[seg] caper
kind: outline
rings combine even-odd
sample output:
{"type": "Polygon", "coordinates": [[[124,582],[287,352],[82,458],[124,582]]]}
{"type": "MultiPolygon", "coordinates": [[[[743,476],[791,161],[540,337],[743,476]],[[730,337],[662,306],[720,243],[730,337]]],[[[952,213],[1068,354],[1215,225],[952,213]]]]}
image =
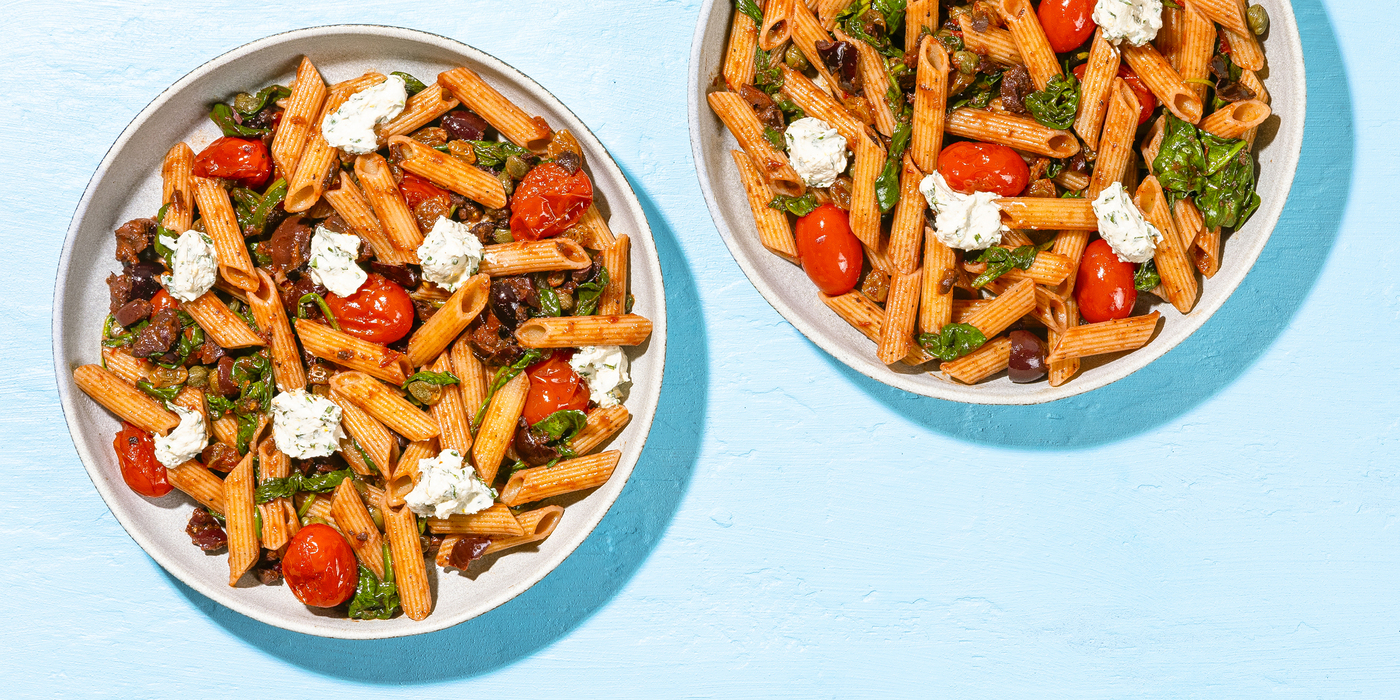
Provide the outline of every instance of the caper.
{"type": "Polygon", "coordinates": [[[188,369],[187,374],[187,386],[195,388],[201,388],[207,386],[209,373],[209,369],[201,365],[197,365],[188,369]]]}
{"type": "Polygon", "coordinates": [[[1267,10],[1261,5],[1256,4],[1250,6],[1246,13],[1247,22],[1250,29],[1256,36],[1261,36],[1267,32],[1270,22],[1267,10]]]}
{"type": "Polygon", "coordinates": [[[805,56],[797,46],[793,45],[788,48],[786,52],[785,59],[787,65],[794,70],[801,72],[806,70],[811,66],[805,56]]]}
{"type": "Polygon", "coordinates": [[[574,307],[574,296],[570,293],[556,291],[556,296],[561,310],[566,311],[571,311],[574,307]]]}
{"type": "Polygon", "coordinates": [[[496,242],[501,244],[513,242],[513,237],[508,229],[504,228],[497,228],[494,234],[494,239],[496,242]]]}
{"type": "Polygon", "coordinates": [[[952,62],[959,72],[967,75],[971,75],[976,73],[981,61],[981,57],[973,52],[964,50],[955,52],[952,57],[952,62]]]}
{"type": "Polygon", "coordinates": [[[422,381],[416,381],[411,383],[406,387],[410,394],[421,403],[425,405],[434,405],[440,401],[442,396],[442,386],[422,381]]]}
{"type": "Polygon", "coordinates": [[[163,388],[175,386],[185,383],[188,377],[188,372],[182,367],[169,368],[163,367],[157,367],[150,376],[149,380],[154,387],[163,388]]]}
{"type": "Polygon", "coordinates": [[[470,142],[458,139],[447,142],[448,153],[462,160],[469,164],[474,164],[476,160],[474,148],[470,142]]]}
{"type": "Polygon", "coordinates": [[[254,112],[259,105],[254,95],[245,92],[241,92],[236,95],[233,101],[233,105],[235,110],[242,114],[248,114],[254,112]]]}
{"type": "Polygon", "coordinates": [[[524,160],[517,156],[512,155],[507,158],[505,163],[504,170],[512,178],[518,180],[523,178],[529,172],[529,167],[524,160]]]}
{"type": "Polygon", "coordinates": [[[497,178],[503,186],[506,195],[508,196],[513,193],[514,185],[514,181],[507,172],[503,171],[497,174],[497,178]]]}

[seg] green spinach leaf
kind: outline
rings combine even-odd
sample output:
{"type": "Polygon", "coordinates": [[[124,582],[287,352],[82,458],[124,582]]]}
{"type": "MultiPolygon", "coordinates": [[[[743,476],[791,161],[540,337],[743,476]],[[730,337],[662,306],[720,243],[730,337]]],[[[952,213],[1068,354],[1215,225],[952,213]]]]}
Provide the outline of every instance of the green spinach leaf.
{"type": "Polygon", "coordinates": [[[1079,81],[1072,75],[1057,75],[1050,80],[1045,89],[1034,92],[1026,96],[1024,100],[1025,106],[1038,123],[1053,129],[1068,129],[1073,126],[1080,101],[1079,81]]]}
{"type": "Polygon", "coordinates": [[[252,116],[263,110],[270,102],[274,103],[278,100],[288,97],[291,93],[290,89],[281,85],[274,85],[263,88],[255,94],[239,93],[235,98],[233,102],[234,109],[243,116],[252,116]]]}
{"type": "Polygon", "coordinates": [[[944,361],[952,361],[964,356],[982,346],[987,340],[984,334],[974,326],[963,323],[948,323],[939,333],[923,333],[918,338],[919,344],[934,357],[944,361]]]}
{"type": "Polygon", "coordinates": [[[297,309],[298,309],[297,316],[301,320],[307,318],[306,312],[302,307],[307,304],[314,303],[319,307],[324,317],[332,329],[339,331],[339,326],[325,299],[320,294],[313,292],[309,292],[301,297],[298,302],[297,309]]]}
{"type": "Polygon", "coordinates": [[[507,141],[468,141],[472,146],[478,164],[484,167],[496,169],[501,168],[509,157],[513,155],[522,158],[529,158],[532,154],[527,150],[507,141]]]}
{"type": "Polygon", "coordinates": [[[761,27],[763,23],[763,11],[759,7],[755,0],[736,0],[736,7],[738,11],[750,17],[756,26],[761,27]]]}
{"type": "Polygon", "coordinates": [[[395,71],[390,74],[399,77],[404,80],[407,94],[410,96],[414,95],[423,90],[427,87],[424,83],[408,73],[399,71],[395,71]]]}
{"type": "Polygon", "coordinates": [[[349,468],[308,477],[295,470],[286,478],[270,479],[255,489],[255,502],[264,503],[280,498],[289,498],[298,492],[329,493],[339,486],[342,481],[355,478],[353,472],[349,468]]]}
{"type": "Polygon", "coordinates": [[[254,128],[241,125],[235,118],[233,110],[229,105],[222,103],[217,103],[211,110],[209,117],[217,125],[225,136],[246,138],[260,136],[272,130],[267,128],[254,128]]]}
{"type": "Polygon", "coordinates": [[[820,205],[812,193],[806,193],[798,197],[794,197],[783,195],[776,195],[768,205],[772,209],[788,212],[796,216],[801,217],[808,215],[820,205]]]}
{"type": "Polygon", "coordinates": [[[173,401],[182,388],[178,385],[159,388],[152,385],[149,381],[142,380],[137,382],[137,387],[150,396],[164,402],[169,402],[173,401]]]}
{"type": "Polygon", "coordinates": [[[1013,268],[1028,269],[1034,264],[1036,257],[1036,250],[1034,246],[1027,245],[1012,249],[996,246],[988,248],[981,253],[976,260],[987,264],[987,269],[973,281],[973,288],[980,288],[997,279],[1013,268]]]}
{"type": "Polygon", "coordinates": [[[593,280],[579,285],[576,289],[576,301],[573,316],[593,315],[596,311],[601,295],[608,284],[610,279],[606,267],[600,267],[598,273],[593,280]]]}
{"type": "Polygon", "coordinates": [[[1152,259],[1140,265],[1134,275],[1135,288],[1139,291],[1149,292],[1156,288],[1161,282],[1160,276],[1152,259]]]}
{"type": "Polygon", "coordinates": [[[349,604],[348,615],[351,619],[367,620],[372,619],[390,619],[397,611],[400,604],[389,546],[387,542],[381,546],[385,575],[383,581],[379,580],[369,568],[359,565],[359,578],[354,596],[349,604]]]}
{"type": "Polygon", "coordinates": [[[450,372],[419,371],[407,379],[401,387],[406,389],[408,385],[416,381],[419,381],[439,386],[443,386],[459,384],[460,380],[450,372]]]}
{"type": "Polygon", "coordinates": [[[1002,72],[980,74],[974,83],[959,94],[960,99],[950,103],[949,111],[964,107],[982,109],[987,107],[993,99],[999,95],[999,86],[1003,76],[1002,72]]]}

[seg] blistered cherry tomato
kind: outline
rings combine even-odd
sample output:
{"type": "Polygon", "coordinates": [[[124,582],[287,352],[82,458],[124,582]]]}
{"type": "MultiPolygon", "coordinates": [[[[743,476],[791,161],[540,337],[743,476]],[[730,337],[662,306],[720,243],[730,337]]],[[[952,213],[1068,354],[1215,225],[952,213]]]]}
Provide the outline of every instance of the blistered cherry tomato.
{"type": "Polygon", "coordinates": [[[530,382],[530,386],[522,414],[532,426],[558,410],[587,410],[590,392],[586,384],[573,369],[568,362],[571,352],[556,351],[550,358],[530,366],[526,372],[530,382]]]}
{"type": "Polygon", "coordinates": [[[571,174],[560,165],[553,163],[544,163],[529,171],[516,187],[511,202],[511,234],[515,240],[538,240],[555,236],[572,226],[593,202],[593,191],[591,181],[581,168],[571,174]]]}
{"type": "Polygon", "coordinates": [[[333,607],[346,601],[354,594],[358,578],[358,569],[354,553],[345,538],[332,527],[319,523],[314,523],[299,530],[289,543],[282,561],[282,573],[294,595],[304,604],[314,607],[333,607]]]}
{"type": "Polygon", "coordinates": [[[997,144],[963,141],[951,145],[943,149],[938,158],[938,169],[951,189],[963,194],[971,194],[976,191],[993,192],[1006,197],[1018,196],[1029,184],[1029,169],[1024,160],[1011,148],[997,144]]]}
{"type": "Polygon", "coordinates": [[[859,241],[851,231],[847,213],[829,202],[819,207],[809,214],[797,220],[795,230],[796,247],[804,271],[820,290],[830,296],[844,294],[855,288],[863,263],[863,250],[859,241]]]}
{"type": "Polygon", "coordinates": [[[167,480],[167,470],[155,457],[152,435],[124,421],[122,429],[115,436],[113,445],[118,457],[121,473],[124,481],[133,491],[141,495],[152,497],[159,497],[167,494],[173,489],[167,480]]]}
{"type": "Polygon", "coordinates": [[[374,343],[388,344],[403,338],[411,330],[415,314],[412,299],[402,287],[379,274],[369,273],[365,283],[351,296],[344,297],[331,293],[324,298],[343,332],[374,343]]]}
{"type": "Polygon", "coordinates": [[[272,172],[272,165],[268,150],[261,140],[232,137],[222,137],[213,142],[196,156],[193,165],[193,174],[200,177],[221,178],[252,189],[261,189],[268,181],[272,172]]]}
{"type": "Polygon", "coordinates": [[[1053,50],[1058,53],[1068,52],[1084,44],[1094,32],[1096,26],[1092,19],[1094,0],[1042,0],[1037,11],[1040,22],[1053,50]]]}
{"type": "Polygon", "coordinates": [[[166,290],[161,289],[151,298],[151,311],[152,315],[162,310],[169,308],[177,308],[180,304],[166,290]]]}
{"type": "MultiPolygon", "coordinates": [[[[1146,86],[1136,73],[1124,64],[1120,66],[1116,77],[1122,78],[1133,91],[1140,104],[1139,126],[1147,122],[1158,105],[1155,95],[1146,86]]],[[[1075,67],[1072,71],[1076,78],[1082,80],[1088,64],[1082,64],[1075,67]]]]}
{"type": "Polygon", "coordinates": [[[1121,260],[1108,243],[1100,239],[1088,244],[1081,260],[1076,281],[1075,294],[1081,316],[1090,323],[1126,318],[1130,315],[1136,301],[1137,292],[1134,279],[1136,265],[1121,260]]]}
{"type": "Polygon", "coordinates": [[[398,186],[410,210],[416,209],[418,205],[424,201],[437,198],[446,199],[450,198],[448,191],[438,187],[426,179],[410,173],[405,173],[403,179],[398,186]]]}

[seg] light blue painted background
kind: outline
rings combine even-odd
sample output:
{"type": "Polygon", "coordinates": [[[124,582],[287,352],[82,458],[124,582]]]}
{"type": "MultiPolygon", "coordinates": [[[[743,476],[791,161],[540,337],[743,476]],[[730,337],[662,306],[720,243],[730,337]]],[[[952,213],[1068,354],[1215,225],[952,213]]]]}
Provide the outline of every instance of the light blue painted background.
{"type": "Polygon", "coordinates": [[[684,112],[688,49],[699,3],[625,0],[412,3],[389,0],[309,3],[209,1],[195,5],[109,0],[79,3],[5,2],[0,45],[0,227],[6,272],[0,276],[0,435],[0,567],[3,695],[136,697],[271,696],[479,697],[567,692],[575,698],[736,697],[1392,697],[1400,695],[1400,543],[1396,543],[1400,277],[1393,214],[1397,178],[1395,0],[1296,0],[1310,75],[1308,139],[1293,196],[1273,240],[1238,293],[1202,331],[1144,372],[1091,395],[1037,408],[976,408],[902,395],[840,366],[792,330],[751,288],[718,239],[695,184],[684,112]],[[345,643],[285,633],[224,610],[168,577],[128,538],[97,496],[74,453],[54,394],[48,331],[55,263],[71,213],[94,167],[131,116],[182,74],[228,49],[276,31],[335,22],[374,22],[424,28],[474,44],[529,73],[590,124],[637,186],[662,252],[673,332],[663,404],[644,458],[610,516],[568,562],[525,595],[489,614],[443,633],[380,643],[345,643]]]}

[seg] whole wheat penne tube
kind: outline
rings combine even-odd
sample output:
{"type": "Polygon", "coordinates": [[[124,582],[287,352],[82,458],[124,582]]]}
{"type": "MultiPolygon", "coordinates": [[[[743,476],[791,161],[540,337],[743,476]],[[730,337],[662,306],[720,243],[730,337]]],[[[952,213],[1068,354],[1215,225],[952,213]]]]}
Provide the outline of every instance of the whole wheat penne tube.
{"type": "Polygon", "coordinates": [[[439,74],[437,82],[445,87],[464,105],[483,118],[505,137],[519,146],[535,152],[540,152],[548,145],[552,131],[541,117],[532,117],[485,82],[474,72],[464,66],[439,74]]]}
{"type": "Polygon", "coordinates": [[[408,207],[385,159],[376,152],[360,156],[356,159],[354,169],[364,194],[391,243],[399,250],[401,258],[412,263],[417,263],[416,249],[422,244],[423,236],[412,213],[408,207]]]}
{"type": "Polygon", "coordinates": [[[1140,142],[1140,148],[1144,162],[1150,174],[1153,174],[1155,160],[1159,152],[1161,143],[1165,135],[1166,115],[1162,114],[1151,125],[1140,142]]]}
{"type": "Polygon", "coordinates": [[[339,187],[325,192],[324,197],[355,233],[370,244],[377,258],[386,264],[397,265],[407,262],[398,250],[390,241],[368,201],[348,173],[343,171],[339,175],[339,187]]]}
{"type": "Polygon", "coordinates": [[[630,239],[626,234],[618,237],[614,244],[601,252],[602,261],[608,272],[610,278],[600,298],[597,310],[600,315],[621,315],[626,313],[628,291],[629,255],[630,239]]]}
{"type": "Polygon", "coordinates": [[[1060,65],[1040,23],[1037,13],[1028,0],[997,0],[996,5],[1008,27],[1037,89],[1042,91],[1052,78],[1061,75],[1060,65]]]}
{"type": "Polygon", "coordinates": [[[371,570],[381,580],[385,577],[384,562],[380,533],[363,501],[353,485],[353,479],[343,479],[335,490],[331,505],[332,513],[338,526],[344,534],[360,563],[371,570]]]}
{"type": "MultiPolygon", "coordinates": [[[[1002,237],[999,245],[1002,247],[1014,248],[1023,246],[1034,245],[1034,241],[1027,236],[1025,232],[1019,229],[1009,229],[1002,233],[1002,237]]],[[[972,265],[982,265],[978,263],[972,263],[972,265]]],[[[979,274],[984,268],[979,268],[979,274]]]]}
{"type": "Polygon", "coordinates": [[[1221,229],[1217,227],[1213,229],[1207,229],[1202,227],[1195,238],[1192,253],[1192,258],[1198,271],[1206,278],[1211,278],[1219,271],[1220,262],[1221,229]]]}
{"type": "MultiPolygon", "coordinates": [[[[301,527],[290,498],[276,498],[257,505],[262,522],[260,537],[261,542],[264,547],[275,550],[284,546],[301,527]]],[[[290,459],[276,448],[274,439],[269,438],[263,440],[258,446],[258,484],[263,485],[274,479],[286,478],[290,472],[290,459]]]]}
{"type": "Polygon", "coordinates": [[[387,508],[383,513],[387,537],[389,541],[396,583],[405,615],[414,620],[423,620],[431,613],[432,601],[426,571],[426,567],[415,515],[408,507],[387,508]]]}
{"type": "Polygon", "coordinates": [[[1127,170],[1134,146],[1134,139],[1141,110],[1138,99],[1122,78],[1114,78],[1110,92],[1110,103],[1098,148],[1098,160],[1088,188],[1083,197],[1092,203],[1112,183],[1121,180],[1127,170]]]}
{"type": "MultiPolygon", "coordinates": [[[[956,299],[951,302],[951,317],[949,322],[956,323],[965,323],[967,319],[986,308],[995,299],[987,298],[981,298],[977,299],[956,299]]],[[[936,332],[942,328],[933,329],[936,332]]]]}
{"type": "Polygon", "coordinates": [[[1005,273],[1001,279],[1007,282],[1013,282],[1025,279],[1029,279],[1041,284],[1052,286],[1060,285],[1072,273],[1078,268],[1068,256],[1048,251],[1038,252],[1031,267],[1025,270],[1013,268],[1005,273]]]}
{"type": "Polygon", "coordinates": [[[163,436],[178,425],[180,421],[177,415],[167,410],[140,390],[99,365],[89,364],[73,369],[73,382],[93,399],[119,417],[143,430],[163,436]]]}
{"type": "Polygon", "coordinates": [[[789,15],[795,0],[768,0],[764,7],[763,21],[758,32],[758,46],[766,51],[771,51],[785,43],[790,37],[790,30],[789,15]]]}
{"type": "Polygon", "coordinates": [[[265,270],[257,269],[261,284],[258,290],[249,294],[249,305],[261,332],[270,339],[271,355],[275,381],[280,391],[290,391],[305,387],[307,379],[296,339],[293,334],[280,297],[274,282],[265,270]]]}
{"type": "Polygon", "coordinates": [[[1251,33],[1242,7],[1233,0],[1185,0],[1186,7],[1196,10],[1212,21],[1229,30],[1239,33],[1251,33]]]}
{"type": "Polygon", "coordinates": [[[253,462],[254,456],[251,452],[224,478],[223,485],[228,553],[229,585],[233,587],[258,559],[260,549],[257,534],[255,515],[253,462]]]}
{"type": "Polygon", "coordinates": [[[875,190],[877,180],[887,158],[886,150],[872,138],[862,135],[855,145],[855,161],[852,171],[852,178],[849,223],[853,233],[867,248],[877,250],[881,249],[881,212],[875,190]]]}
{"type": "Polygon", "coordinates": [[[805,189],[804,183],[789,163],[785,154],[766,139],[763,127],[750,107],[737,93],[715,92],[709,94],[707,98],[712,109],[726,125],[745,152],[749,154],[771,188],[780,194],[799,197],[805,189]]]}
{"type": "Polygon", "coordinates": [[[393,476],[385,482],[385,501],[389,506],[396,507],[403,504],[406,496],[413,490],[420,478],[419,464],[420,460],[433,458],[439,454],[438,441],[433,439],[412,442],[404,448],[403,452],[393,469],[393,476]]]}
{"type": "Polygon", "coordinates": [[[731,154],[738,170],[755,221],[755,225],[761,242],[767,250],[797,265],[798,258],[792,230],[787,214],[769,206],[775,196],[747,154],[740,150],[732,150],[731,154]]]}
{"type": "Polygon", "coordinates": [[[1048,362],[1054,363],[1062,360],[1138,349],[1147,343],[1155,331],[1161,314],[1155,311],[1150,314],[1067,328],[1047,358],[1048,362]]]}
{"type": "Polygon", "coordinates": [[[900,184],[900,195],[890,229],[887,256],[894,271],[898,273],[907,273],[918,269],[920,264],[920,250],[926,222],[926,203],[919,191],[919,184],[925,175],[916,167],[911,156],[906,154],[903,160],[900,184]]]}
{"type": "MultiPolygon", "coordinates": [[[[1030,313],[1023,317],[1032,319],[1053,330],[1062,331],[1064,326],[1062,321],[1055,312],[1063,307],[1064,300],[1059,295],[1043,286],[1038,284],[1033,287],[1034,295],[1034,304],[1030,313]]],[[[999,295],[1003,294],[1011,288],[1016,282],[1003,276],[987,284],[984,289],[999,295]]],[[[966,313],[963,322],[972,317],[972,313],[966,313]]],[[[988,305],[978,307],[977,312],[986,309],[988,305]]]]}
{"type": "Polygon", "coordinates": [[[606,221],[602,216],[595,203],[590,205],[576,223],[561,235],[588,248],[600,250],[611,244],[615,239],[606,221]]]}
{"type": "Polygon", "coordinates": [[[1013,36],[1010,31],[989,25],[985,30],[978,30],[973,24],[969,14],[957,17],[967,49],[985,56],[992,61],[1005,66],[1021,65],[1025,62],[1013,36]]]}
{"type": "Polygon", "coordinates": [[[329,180],[333,170],[340,164],[340,151],[326,141],[322,133],[322,126],[328,116],[340,108],[354,93],[383,82],[386,78],[381,73],[369,72],[359,78],[334,85],[330,89],[322,110],[309,132],[309,137],[295,171],[288,180],[288,186],[284,206],[287,211],[295,213],[306,211],[319,202],[326,188],[333,181],[329,180]]]}
{"type": "Polygon", "coordinates": [[[580,244],[564,237],[535,241],[523,241],[485,246],[479,273],[493,277],[511,276],[543,271],[587,269],[593,261],[580,244]]]}
{"type": "Polygon", "coordinates": [[[1099,137],[1108,108],[1113,86],[1121,61],[1121,55],[1118,48],[1104,38],[1102,29],[1096,29],[1081,87],[1081,99],[1074,129],[1090,148],[1099,149],[1099,137]]]}
{"type": "Polygon", "coordinates": [[[397,440],[384,425],[346,396],[336,391],[330,391],[328,398],[342,409],[342,425],[351,440],[364,454],[371,466],[386,479],[390,477],[397,449],[397,440]]]}
{"type": "Polygon", "coordinates": [[[483,365],[473,352],[468,338],[463,337],[454,343],[451,349],[452,370],[459,380],[458,386],[461,392],[463,403],[467,410],[469,416],[473,416],[476,410],[485,400],[490,381],[486,376],[483,365]]]}
{"type": "Polygon", "coordinates": [[[278,170],[287,178],[295,172],[301,154],[306,144],[315,119],[320,113],[328,92],[325,82],[310,60],[304,56],[298,67],[295,80],[285,104],[282,118],[276,128],[270,149],[272,158],[278,170]]]}
{"type": "Polygon", "coordinates": [[[882,324],[877,357],[886,364],[892,364],[906,357],[913,342],[913,337],[917,323],[922,277],[922,271],[916,268],[913,272],[902,273],[898,272],[891,276],[889,293],[885,305],[885,318],[882,324]]]}
{"type": "Polygon", "coordinates": [[[1099,228],[1092,207],[1092,201],[1088,199],[1027,198],[1001,198],[996,201],[1002,212],[1003,223],[1010,228],[1017,229],[1080,231],[1094,231],[1099,228]]]}
{"type": "Polygon", "coordinates": [[[457,338],[485,307],[490,293],[490,278],[484,274],[476,274],[461,287],[421,326],[411,335],[408,347],[407,358],[411,367],[420,367],[432,361],[457,338]]]}
{"type": "Polygon", "coordinates": [[[1180,72],[1178,61],[1178,52],[1182,43],[1183,23],[1182,16],[1182,9],[1164,4],[1161,14],[1162,25],[1152,42],[1161,54],[1180,72]]]}
{"type": "Polygon", "coordinates": [[[905,18],[905,44],[904,49],[906,53],[914,51],[920,44],[920,40],[925,34],[931,35],[937,32],[939,28],[939,0],[909,0],[906,7],[905,18]]]}
{"type": "Polygon", "coordinates": [[[400,149],[404,157],[400,164],[407,171],[425,178],[439,186],[453,191],[488,207],[497,209],[506,207],[508,201],[501,181],[484,171],[470,165],[451,155],[440,152],[405,136],[395,136],[388,140],[390,147],[400,149]]]}
{"type": "MultiPolygon", "coordinates": [[[[1242,71],[1240,79],[1241,84],[1253,91],[1258,99],[1266,104],[1270,104],[1270,96],[1268,91],[1254,71],[1242,71]]],[[[1254,143],[1258,130],[1258,126],[1250,129],[1241,137],[1248,142],[1250,150],[1253,150],[1254,143]]]]}
{"type": "MultiPolygon", "coordinates": [[[[824,304],[854,328],[878,345],[882,334],[885,311],[858,291],[853,292],[834,297],[819,292],[818,297],[824,304]]],[[[902,361],[913,368],[934,359],[920,347],[914,344],[902,361]]]]}
{"type": "Polygon", "coordinates": [[[864,85],[885,87],[885,89],[865,89],[866,101],[870,108],[876,130],[887,137],[893,135],[896,125],[895,116],[888,98],[888,87],[891,83],[883,57],[868,43],[847,37],[838,30],[834,30],[838,41],[848,41],[856,47],[858,58],[858,68],[864,85]]]}
{"type": "MultiPolygon", "coordinates": [[[[236,417],[234,415],[226,413],[225,415],[211,423],[210,428],[216,441],[222,443],[231,447],[235,447],[237,442],[238,424],[236,417]]],[[[225,468],[220,471],[227,471],[225,468]]]]}
{"type": "Polygon", "coordinates": [[[827,67],[816,47],[817,42],[832,41],[832,36],[804,2],[796,2],[790,11],[790,37],[793,43],[818,73],[829,90],[839,95],[841,91],[840,85],[827,67]]]}
{"type": "Polygon", "coordinates": [[[967,319],[966,323],[978,328],[986,338],[992,338],[1010,326],[1022,317],[1032,312],[1035,307],[1034,280],[1024,279],[1013,285],[986,307],[967,319]]]}
{"type": "Polygon", "coordinates": [[[855,0],[809,0],[805,4],[817,17],[822,27],[828,31],[834,29],[837,23],[837,16],[855,0]]]}
{"type": "Polygon", "coordinates": [[[439,434],[439,429],[432,419],[387,387],[367,374],[352,371],[339,373],[331,378],[330,383],[332,390],[344,396],[392,430],[412,440],[419,441],[435,437],[439,434]]]}
{"type": "Polygon", "coordinates": [[[1245,70],[1260,71],[1264,69],[1266,64],[1266,59],[1257,39],[1252,32],[1240,33],[1226,29],[1225,34],[1232,50],[1231,57],[1232,61],[1245,70]]]}
{"type": "Polygon", "coordinates": [[[482,556],[504,550],[544,540],[552,533],[563,515],[564,509],[559,506],[547,506],[520,514],[516,517],[527,534],[520,537],[508,538],[492,538],[491,543],[484,552],[482,556]]]}
{"type": "Polygon", "coordinates": [[[312,355],[345,367],[362,372],[396,385],[402,385],[412,369],[405,356],[384,346],[364,340],[330,328],[318,322],[305,319],[299,319],[293,324],[304,349],[312,355]]]}
{"type": "Polygon", "coordinates": [[[1165,58],[1150,44],[1138,47],[1125,42],[1118,46],[1125,61],[1162,104],[1178,117],[1193,124],[1199,123],[1203,110],[1202,102],[1165,58]]]}
{"type": "MultiPolygon", "coordinates": [[[[439,401],[429,407],[429,411],[438,425],[440,431],[439,440],[444,449],[454,449],[464,455],[469,454],[472,443],[471,420],[467,406],[462,400],[461,391],[457,384],[449,384],[441,387],[442,392],[439,401]]],[[[434,372],[452,372],[450,350],[441,353],[429,369],[434,372]]],[[[476,406],[472,406],[470,410],[475,411],[476,406]]]]}
{"type": "Polygon", "coordinates": [[[378,138],[378,142],[381,146],[386,144],[388,139],[394,136],[409,134],[458,106],[460,102],[445,91],[441,84],[434,83],[408,98],[403,112],[389,121],[375,127],[378,138]]]}
{"type": "Polygon", "coordinates": [[[225,511],[224,498],[224,485],[222,480],[196,460],[189,460],[174,468],[167,469],[166,473],[167,481],[175,488],[183,492],[212,512],[223,515],[225,511]]]}
{"type": "Polygon", "coordinates": [[[754,70],[755,50],[757,46],[757,28],[752,19],[744,12],[734,11],[732,17],[722,72],[726,86],[731,90],[738,91],[741,86],[752,84],[754,79],[754,70]]]}
{"type": "Polygon", "coordinates": [[[951,321],[951,313],[953,302],[954,281],[957,277],[956,256],[953,250],[937,239],[932,229],[926,228],[924,232],[925,248],[923,260],[919,322],[920,331],[924,333],[937,333],[951,321]]]}
{"type": "Polygon", "coordinates": [[[1040,124],[1031,118],[971,108],[961,108],[953,111],[947,116],[945,131],[956,136],[999,144],[1051,158],[1069,158],[1080,151],[1079,140],[1070,131],[1051,129],[1040,124]]]}
{"type": "Polygon", "coordinates": [[[946,113],[949,66],[948,54],[945,47],[929,35],[919,47],[911,129],[910,154],[921,172],[931,173],[937,169],[937,160],[942,147],[946,113]]]}
{"type": "Polygon", "coordinates": [[[453,514],[445,518],[427,517],[427,530],[433,534],[482,535],[513,537],[523,536],[525,531],[507,505],[495,504],[479,512],[467,515],[453,514]]]}
{"type": "Polygon", "coordinates": [[[1149,176],[1137,190],[1135,202],[1148,222],[1158,229],[1162,235],[1156,246],[1154,260],[1169,300],[1178,311],[1184,314],[1193,309],[1198,293],[1198,287],[1193,267],[1184,242],[1176,226],[1164,192],[1155,176],[1149,176]]]}
{"type": "Polygon", "coordinates": [[[332,504],[332,497],[328,494],[303,493],[296,494],[293,502],[298,504],[298,512],[301,512],[308,523],[318,519],[325,521],[333,527],[338,527],[333,515],[332,504]]]}
{"type": "Polygon", "coordinates": [[[221,275],[234,286],[247,291],[257,289],[258,282],[227,191],[217,181],[201,177],[192,177],[196,203],[206,231],[214,244],[221,275]]]}
{"type": "Polygon", "coordinates": [[[617,433],[630,421],[630,412],[620,404],[612,407],[599,407],[589,412],[586,425],[572,440],[570,445],[577,455],[587,454],[617,433]]]}
{"type": "Polygon", "coordinates": [[[554,348],[602,345],[634,346],[645,342],[652,330],[651,321],[639,315],[627,314],[614,316],[544,317],[531,319],[520,325],[516,332],[516,338],[522,346],[530,348],[554,348]]]}
{"type": "Polygon", "coordinates": [[[182,232],[190,228],[193,220],[194,198],[192,178],[193,152],[184,142],[178,142],[169,150],[163,160],[161,169],[162,181],[162,204],[168,206],[160,225],[173,231],[182,232]]]}
{"type": "Polygon", "coordinates": [[[101,353],[103,359],[102,366],[110,372],[128,383],[135,384],[140,381],[149,379],[156,366],[146,359],[133,357],[125,348],[117,348],[103,347],[101,353]]]}
{"type": "Polygon", "coordinates": [[[782,92],[808,115],[822,120],[835,129],[846,140],[848,148],[852,148],[865,133],[865,126],[841,104],[805,77],[802,73],[793,70],[784,64],[779,67],[784,77],[782,92]]]}
{"type": "MultiPolygon", "coordinates": [[[[1075,357],[1047,363],[1048,369],[1048,381],[1051,386],[1061,386],[1074,377],[1080,370],[1080,360],[1075,357]]],[[[1059,316],[1060,324],[1063,329],[1068,329],[1079,325],[1079,314],[1076,302],[1072,297],[1068,297],[1061,308],[1057,312],[1059,316]]],[[[1048,333],[1048,347],[1053,349],[1063,336],[1063,332],[1052,329],[1048,333]]]]}
{"type": "Polygon", "coordinates": [[[1210,76],[1208,64],[1215,50],[1217,35],[1214,23],[1189,5],[1176,13],[1180,19],[1180,28],[1179,43],[1173,56],[1171,62],[1194,95],[1204,103],[1207,86],[1193,81],[1208,80],[1210,76]]]}
{"type": "Polygon", "coordinates": [[[964,384],[974,384],[982,380],[1008,368],[1010,355],[1011,342],[1008,337],[1002,336],[990,340],[981,347],[965,356],[952,361],[941,363],[940,368],[945,375],[964,384]]]}
{"type": "Polygon", "coordinates": [[[488,484],[493,483],[506,449],[512,440],[530,387],[530,378],[522,372],[501,387],[492,397],[485,413],[472,450],[473,463],[483,481],[488,484]]]}
{"type": "Polygon", "coordinates": [[[1062,172],[1053,179],[1055,183],[1068,190],[1076,192],[1080,192],[1086,189],[1090,182],[1090,176],[1085,174],[1067,170],[1062,172]]]}
{"type": "Polygon", "coordinates": [[[610,478],[622,454],[617,451],[606,451],[601,453],[563,461],[552,467],[537,467],[516,471],[501,492],[501,502],[508,506],[517,506],[555,496],[600,486],[610,478]]]}
{"type": "Polygon", "coordinates": [[[1226,139],[1240,139],[1264,122],[1271,114],[1270,106],[1257,98],[1228,104],[1202,119],[1198,126],[1203,130],[1226,139]]]}
{"type": "Polygon", "coordinates": [[[181,309],[190,315],[199,326],[220,346],[226,348],[238,348],[262,346],[267,344],[244,320],[228,308],[229,307],[210,290],[192,301],[180,302],[181,309]]]}

